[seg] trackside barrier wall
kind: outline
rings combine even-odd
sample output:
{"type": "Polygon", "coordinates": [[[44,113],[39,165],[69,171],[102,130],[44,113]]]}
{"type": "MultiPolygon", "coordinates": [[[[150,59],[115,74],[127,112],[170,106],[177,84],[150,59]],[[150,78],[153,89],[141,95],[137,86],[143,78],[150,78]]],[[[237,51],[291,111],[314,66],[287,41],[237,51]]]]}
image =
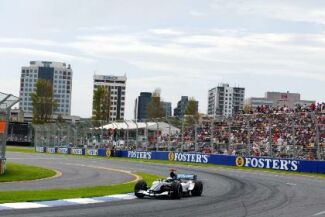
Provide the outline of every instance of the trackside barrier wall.
{"type": "Polygon", "coordinates": [[[191,153],[157,151],[119,151],[102,148],[102,149],[69,148],[60,147],[35,147],[36,152],[69,154],[78,155],[84,155],[108,157],[112,156],[117,157],[133,158],[137,159],[160,160],[184,162],[207,164],[212,164],[232,166],[258,168],[302,172],[321,173],[325,174],[325,161],[289,159],[262,157],[244,157],[240,156],[218,155],[213,154],[191,153]]]}
{"type": "Polygon", "coordinates": [[[62,154],[81,155],[99,156],[106,157],[110,157],[111,155],[111,151],[112,150],[103,148],[99,149],[91,149],[79,148],[61,147],[48,147],[38,146],[34,148],[36,152],[45,153],[55,154],[57,153],[62,154]]]}

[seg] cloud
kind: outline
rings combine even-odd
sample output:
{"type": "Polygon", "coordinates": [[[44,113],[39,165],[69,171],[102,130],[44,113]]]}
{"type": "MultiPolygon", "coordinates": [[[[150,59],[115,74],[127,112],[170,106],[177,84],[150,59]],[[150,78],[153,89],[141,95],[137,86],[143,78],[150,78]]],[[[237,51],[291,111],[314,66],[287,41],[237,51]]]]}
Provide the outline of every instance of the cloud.
{"type": "Polygon", "coordinates": [[[189,12],[190,15],[195,17],[199,17],[204,16],[207,14],[203,12],[201,12],[193,9],[192,8],[189,12]]]}
{"type": "Polygon", "coordinates": [[[54,59],[58,61],[69,61],[73,60],[86,61],[88,62],[93,61],[91,58],[88,58],[80,56],[71,55],[58,52],[54,52],[45,50],[40,50],[28,48],[7,47],[6,47],[0,47],[0,55],[4,55],[8,56],[9,55],[17,55],[26,57],[27,56],[33,58],[38,58],[42,59],[46,58],[50,59],[54,59]]]}
{"type": "Polygon", "coordinates": [[[122,30],[127,29],[127,26],[122,25],[119,25],[115,26],[82,26],[77,28],[77,31],[86,32],[107,32],[119,30],[119,31],[122,30]]]}
{"type": "Polygon", "coordinates": [[[262,17],[266,17],[284,20],[290,21],[301,22],[308,22],[321,24],[325,24],[325,4],[316,4],[311,1],[287,0],[274,0],[270,1],[250,0],[245,1],[239,0],[227,1],[229,0],[214,0],[210,7],[214,10],[214,13],[227,14],[231,13],[233,15],[254,15],[262,17]]]}
{"type": "Polygon", "coordinates": [[[184,33],[184,32],[172,29],[166,28],[164,29],[150,29],[149,32],[150,32],[157,35],[166,36],[176,36],[183,35],[184,33]]]}
{"type": "Polygon", "coordinates": [[[101,34],[81,36],[74,42],[68,44],[69,47],[80,51],[84,55],[88,55],[93,58],[114,59],[133,65],[142,71],[173,74],[175,76],[186,75],[186,77],[193,77],[204,74],[204,79],[211,78],[217,80],[226,75],[261,75],[288,76],[294,78],[302,78],[318,80],[325,80],[325,74],[321,70],[325,65],[322,60],[325,55],[325,40],[323,40],[325,34],[302,34],[252,33],[245,31],[218,31],[214,30],[199,34],[194,34],[190,32],[184,32],[169,37],[168,40],[161,40],[160,34],[148,36],[143,32],[128,33],[128,35],[120,34],[101,34]]]}
{"type": "Polygon", "coordinates": [[[16,44],[31,45],[49,46],[63,46],[62,43],[57,42],[52,40],[41,39],[33,38],[9,38],[3,37],[1,38],[0,39],[0,44],[11,44],[18,45],[16,44]]]}
{"type": "Polygon", "coordinates": [[[186,54],[186,50],[184,50],[182,46],[175,44],[170,43],[156,44],[151,41],[141,37],[136,34],[132,35],[125,36],[124,34],[119,35],[115,34],[113,35],[94,35],[78,37],[79,40],[68,44],[67,46],[81,51],[87,54],[93,55],[97,57],[108,57],[113,53],[115,58],[123,55],[123,60],[126,55],[135,55],[142,54],[149,55],[166,56],[183,57],[191,54],[186,54]]]}
{"type": "Polygon", "coordinates": [[[216,75],[221,76],[228,74],[270,74],[319,80],[325,79],[324,73],[320,69],[325,66],[322,60],[325,55],[325,34],[287,34],[265,33],[253,33],[238,31],[217,31],[213,30],[206,34],[195,35],[190,32],[185,32],[181,35],[176,35],[166,40],[156,40],[160,36],[155,37],[156,42],[150,37],[144,37],[145,34],[137,33],[125,35],[121,34],[92,35],[79,37],[75,42],[69,44],[68,46],[94,58],[98,58],[117,59],[133,65],[142,70],[160,72],[165,72],[177,74],[186,73],[186,77],[204,72],[206,76],[216,75]]]}

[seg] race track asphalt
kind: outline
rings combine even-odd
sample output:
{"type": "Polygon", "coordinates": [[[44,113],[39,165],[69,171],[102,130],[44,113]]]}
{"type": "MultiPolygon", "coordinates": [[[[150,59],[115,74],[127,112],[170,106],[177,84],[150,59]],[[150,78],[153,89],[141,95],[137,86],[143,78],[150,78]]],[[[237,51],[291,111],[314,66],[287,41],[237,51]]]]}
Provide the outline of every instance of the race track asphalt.
{"type": "MultiPolygon", "coordinates": [[[[85,205],[81,205],[61,207],[32,209],[26,210],[5,210],[0,212],[0,216],[7,216],[32,217],[45,216],[49,217],[60,216],[64,217],[69,216],[73,217],[90,216],[182,216],[190,217],[193,216],[210,216],[233,217],[245,216],[290,217],[310,217],[325,216],[325,179],[291,175],[283,175],[272,173],[266,173],[254,171],[247,171],[228,169],[204,168],[177,166],[173,166],[181,173],[195,173],[204,183],[204,189],[202,197],[190,197],[179,200],[153,199],[140,199],[85,205]]],[[[53,167],[52,161],[56,162],[55,168],[62,171],[73,171],[77,174],[83,174],[85,167],[72,166],[77,164],[101,167],[107,167],[132,171],[140,171],[167,176],[169,166],[103,159],[99,158],[79,158],[55,155],[33,154],[17,154],[9,153],[8,157],[10,161],[53,167]]],[[[118,174],[109,174],[106,176],[97,170],[92,181],[104,178],[108,178],[117,175],[118,174]]],[[[92,174],[90,170],[85,180],[90,182],[92,174]]],[[[50,179],[40,186],[46,186],[50,179]]],[[[126,181],[121,178],[121,182],[126,181]]],[[[131,177],[124,177],[127,179],[131,177]]]]}
{"type": "Polygon", "coordinates": [[[77,159],[72,160],[70,156],[59,155],[61,156],[41,154],[30,154],[8,153],[7,157],[8,161],[12,162],[28,164],[57,170],[61,175],[56,178],[44,180],[37,180],[20,183],[0,183],[0,190],[22,190],[39,189],[62,188],[86,186],[90,186],[114,184],[130,181],[135,178],[131,175],[109,170],[110,166],[106,165],[107,170],[102,168],[95,163],[94,164],[92,159],[87,159],[87,163],[84,163],[83,159],[75,160],[77,159]]]}

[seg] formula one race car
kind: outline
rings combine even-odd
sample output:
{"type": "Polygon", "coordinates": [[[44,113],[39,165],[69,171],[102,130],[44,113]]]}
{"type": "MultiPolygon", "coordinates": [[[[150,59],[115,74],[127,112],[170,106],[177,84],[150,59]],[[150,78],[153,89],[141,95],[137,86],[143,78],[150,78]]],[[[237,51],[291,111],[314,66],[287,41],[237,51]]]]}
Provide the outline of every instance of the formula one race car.
{"type": "Polygon", "coordinates": [[[203,189],[203,185],[202,181],[197,180],[197,176],[190,174],[179,174],[173,177],[169,177],[165,179],[159,180],[153,182],[150,188],[147,187],[147,183],[143,180],[139,180],[136,184],[134,188],[134,193],[137,198],[142,198],[146,196],[151,197],[168,197],[172,199],[179,199],[183,196],[201,196],[203,189]]]}

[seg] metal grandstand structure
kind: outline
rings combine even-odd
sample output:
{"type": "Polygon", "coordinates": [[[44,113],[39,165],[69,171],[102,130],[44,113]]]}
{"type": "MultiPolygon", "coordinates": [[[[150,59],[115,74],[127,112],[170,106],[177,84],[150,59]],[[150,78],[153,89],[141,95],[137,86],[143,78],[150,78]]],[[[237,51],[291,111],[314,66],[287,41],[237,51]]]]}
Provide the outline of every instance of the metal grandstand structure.
{"type": "Polygon", "coordinates": [[[10,111],[11,107],[15,105],[20,99],[17,97],[13,95],[0,92],[0,175],[4,173],[5,172],[6,152],[6,145],[7,133],[9,121],[10,111]]]}

